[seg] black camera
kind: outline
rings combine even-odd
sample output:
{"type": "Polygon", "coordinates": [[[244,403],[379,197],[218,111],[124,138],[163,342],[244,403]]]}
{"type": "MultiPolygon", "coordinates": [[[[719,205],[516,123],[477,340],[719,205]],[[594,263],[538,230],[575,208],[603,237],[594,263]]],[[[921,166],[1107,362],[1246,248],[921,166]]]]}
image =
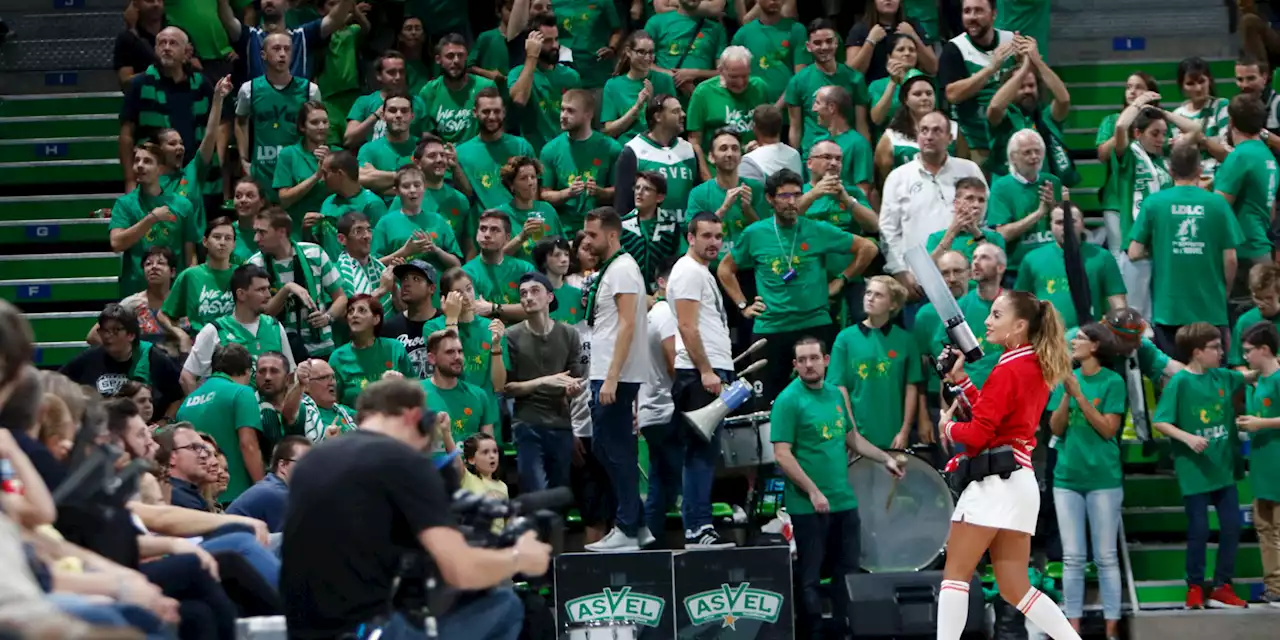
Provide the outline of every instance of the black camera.
{"type": "Polygon", "coordinates": [[[460,489],[453,494],[451,510],[457,520],[458,527],[470,545],[485,548],[505,548],[514,546],[517,540],[528,531],[534,531],[540,539],[555,546],[563,537],[563,520],[554,509],[562,509],[572,503],[572,493],[565,488],[531,493],[512,501],[494,497],[479,495],[460,489]]]}

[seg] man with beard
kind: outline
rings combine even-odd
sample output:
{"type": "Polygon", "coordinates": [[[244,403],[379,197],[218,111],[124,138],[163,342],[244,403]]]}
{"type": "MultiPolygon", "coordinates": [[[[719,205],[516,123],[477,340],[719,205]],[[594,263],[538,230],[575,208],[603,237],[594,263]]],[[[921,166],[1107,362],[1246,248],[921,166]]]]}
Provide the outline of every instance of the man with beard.
{"type": "Polygon", "coordinates": [[[136,380],[150,385],[154,391],[153,403],[156,416],[171,415],[170,406],[181,400],[185,394],[180,386],[174,383],[178,380],[178,367],[163,351],[140,339],[140,331],[136,315],[113,303],[107,305],[99,315],[97,323],[97,334],[101,340],[101,346],[89,347],[62,367],[60,372],[79,384],[92,387],[104,397],[112,397],[127,380],[136,380]]]}
{"type": "Polygon", "coordinates": [[[387,317],[383,323],[380,336],[399,340],[405,348],[410,360],[417,367],[418,378],[426,380],[431,374],[423,328],[428,321],[440,316],[442,312],[433,303],[437,288],[438,275],[434,267],[423,260],[413,260],[390,269],[399,283],[399,294],[404,310],[387,317]]]}
{"type": "MultiPolygon", "coordinates": [[[[846,152],[834,139],[822,138],[811,148],[807,163],[810,182],[806,184],[799,206],[806,218],[823,221],[850,233],[862,235],[876,232],[880,226],[878,216],[871,206],[864,189],[845,181],[846,152]]],[[[842,324],[859,322],[864,318],[863,307],[864,279],[858,275],[847,281],[839,278],[855,255],[835,255],[827,258],[825,265],[828,277],[840,282],[842,298],[844,308],[842,313],[840,301],[832,305],[832,313],[837,319],[844,313],[842,324]]],[[[819,92],[833,91],[844,92],[839,87],[826,87],[819,92]]],[[[861,137],[856,131],[851,131],[852,136],[861,137]]]]}
{"type": "Polygon", "coordinates": [[[682,228],[686,221],[689,196],[698,175],[697,156],[691,144],[679,136],[685,131],[685,112],[679,100],[672,95],[658,94],[645,106],[646,133],[635,136],[625,145],[635,153],[637,161],[637,172],[654,172],[666,180],[666,191],[658,211],[659,218],[674,223],[677,229],[682,228]]]}
{"type": "Polygon", "coordinates": [[[296,120],[303,104],[309,101],[321,101],[321,94],[317,85],[291,73],[290,67],[294,53],[290,37],[286,33],[277,32],[269,35],[263,41],[261,55],[265,65],[265,73],[242,84],[237,96],[235,137],[237,148],[241,150],[241,162],[244,173],[264,185],[273,185],[276,162],[281,150],[298,142],[299,130],[296,120]]]}
{"type": "Polygon", "coordinates": [[[525,44],[526,53],[524,63],[512,69],[507,78],[510,95],[514,104],[519,107],[519,127],[521,133],[537,152],[551,139],[556,136],[559,128],[554,116],[561,111],[561,98],[567,90],[581,87],[581,79],[577,71],[569,67],[558,64],[559,52],[558,28],[555,18],[550,16],[535,18],[536,31],[531,33],[525,44]]]}
{"type": "Polygon", "coordinates": [[[189,422],[202,432],[212,436],[226,459],[229,478],[226,490],[218,496],[219,501],[226,503],[232,501],[264,476],[262,449],[259,442],[263,434],[260,414],[254,390],[250,385],[253,363],[250,353],[242,345],[233,344],[219,346],[215,351],[212,364],[213,375],[190,394],[176,414],[176,420],[189,422]]]}
{"type": "Polygon", "coordinates": [[[1009,249],[1009,273],[1016,275],[1025,256],[1033,250],[1053,242],[1048,216],[1054,202],[1058,201],[1063,193],[1062,184],[1056,175],[1043,170],[1046,150],[1045,142],[1035,130],[1022,130],[1013,134],[1007,145],[1009,167],[1012,173],[993,179],[991,186],[987,224],[1003,237],[1009,249]]]}
{"type": "MultiPolygon", "coordinates": [[[[976,386],[981,387],[1005,350],[999,346],[986,341],[985,323],[993,303],[1003,290],[1001,285],[1007,265],[1007,255],[998,246],[990,243],[982,243],[975,249],[970,276],[978,285],[956,301],[984,354],[979,361],[965,364],[964,369],[976,386]]],[[[948,342],[945,327],[939,326],[933,337],[931,347],[923,353],[938,354],[948,342]]]]}
{"type": "Polygon", "coordinates": [[[479,131],[473,108],[476,95],[484,88],[497,86],[490,79],[466,72],[469,49],[465,40],[455,32],[445,35],[436,45],[436,61],[443,74],[429,81],[420,91],[418,96],[425,104],[427,110],[424,116],[424,130],[435,134],[449,144],[456,145],[473,138],[479,131]]]}
{"type": "Polygon", "coordinates": [[[272,296],[269,274],[261,267],[250,263],[239,267],[233,272],[230,287],[235,304],[233,313],[219,318],[204,327],[197,335],[181,373],[181,382],[184,390],[193,390],[210,374],[213,351],[221,344],[234,342],[244,345],[254,357],[270,352],[284,353],[287,363],[286,372],[294,368],[294,361],[285,328],[271,316],[263,313],[272,296]]]}
{"type": "MultiPolygon", "coordinates": [[[[926,364],[922,394],[917,411],[917,435],[919,443],[931,443],[936,441],[935,427],[940,410],[940,380],[926,364]]],[[[958,300],[968,293],[971,272],[968,258],[957,250],[948,250],[934,255],[934,261],[953,298],[958,300]]],[[[931,302],[926,302],[917,311],[911,331],[918,353],[923,357],[933,355],[934,339],[941,323],[937,310],[931,302]]],[[[935,459],[935,466],[946,461],[935,459]]]]}
{"type": "Polygon", "coordinates": [[[261,0],[258,4],[261,26],[244,25],[237,17],[228,0],[218,0],[218,17],[240,58],[245,61],[247,76],[250,80],[265,73],[262,54],[267,36],[278,33],[286,35],[290,38],[294,54],[290,67],[292,75],[304,78],[311,78],[316,68],[316,60],[323,52],[324,45],[333,33],[347,23],[354,8],[355,0],[338,0],[337,8],[326,13],[323,18],[309,22],[293,28],[287,28],[286,13],[290,8],[288,0],[261,0]]]}
{"type": "MultiPolygon", "coordinates": [[[[350,212],[343,215],[338,221],[338,238],[344,249],[336,263],[340,281],[348,300],[359,294],[368,294],[377,299],[389,311],[394,309],[392,302],[396,286],[394,275],[383,263],[371,255],[372,234],[368,218],[359,212],[350,212]]],[[[345,326],[340,324],[344,335],[337,342],[345,342],[345,326]]]]}
{"type": "Polygon", "coordinates": [[[506,111],[502,96],[496,87],[486,87],[476,93],[474,104],[475,117],[479,125],[479,134],[457,147],[457,160],[468,183],[473,190],[480,209],[486,211],[510,202],[512,196],[500,180],[501,169],[512,157],[521,156],[536,157],[533,147],[524,138],[506,133],[506,111]]]}
{"type": "MultiPolygon", "coordinates": [[[[427,396],[427,409],[448,414],[452,440],[459,442],[474,433],[480,432],[494,435],[494,426],[499,420],[493,394],[463,378],[465,362],[462,343],[456,331],[451,329],[432,332],[427,338],[426,349],[429,367],[433,370],[430,377],[422,379],[420,383],[427,396]]],[[[437,441],[436,453],[444,452],[443,441],[437,441]]]]}
{"type": "Polygon", "coordinates": [[[178,27],[167,27],[157,34],[155,47],[157,63],[134,77],[125,93],[120,115],[120,132],[118,142],[120,165],[124,171],[125,193],[132,191],[138,185],[133,163],[135,142],[155,138],[161,129],[171,128],[178,132],[185,150],[182,166],[194,159],[195,151],[205,136],[205,129],[214,96],[213,87],[203,75],[189,69],[191,44],[186,34],[178,27]]]}
{"type": "Polygon", "coordinates": [[[866,196],[872,193],[874,173],[874,152],[865,135],[851,127],[846,115],[853,110],[853,103],[849,92],[840,86],[830,85],[818,89],[813,95],[812,108],[818,123],[826,131],[812,138],[812,143],[804,147],[810,154],[814,151],[812,144],[822,140],[831,140],[839,147],[843,158],[840,168],[840,176],[843,183],[857,186],[866,196]]]}
{"type": "Polygon", "coordinates": [[[690,95],[700,82],[716,76],[715,65],[717,57],[728,41],[724,28],[717,19],[707,18],[699,13],[700,0],[679,0],[675,10],[655,14],[645,23],[644,30],[652,36],[655,44],[655,67],[672,73],[676,87],[684,95],[690,95]]]}
{"type": "Polygon", "coordinates": [[[947,227],[953,215],[956,183],[964,177],[975,177],[985,182],[981,169],[974,161],[949,156],[948,147],[951,142],[951,123],[943,113],[935,111],[922,116],[917,125],[917,140],[920,150],[916,158],[892,171],[883,184],[880,215],[881,245],[885,258],[885,271],[904,284],[913,298],[923,295],[902,258],[906,249],[926,242],[931,234],[947,227]]]}
{"type": "MultiPolygon", "coordinates": [[[[347,125],[343,140],[343,147],[347,149],[357,149],[368,141],[383,137],[387,132],[385,100],[396,94],[407,96],[406,63],[404,58],[398,51],[390,50],[383,53],[377,60],[373,68],[378,89],[357,99],[347,116],[347,125]]],[[[428,111],[420,97],[413,97],[411,106],[413,117],[418,119],[409,121],[412,134],[420,133],[419,121],[428,111]]]]}
{"type": "Polygon", "coordinates": [[[723,224],[724,237],[721,251],[732,251],[737,239],[746,228],[761,218],[769,216],[763,183],[739,177],[739,169],[742,158],[742,141],[739,135],[727,129],[716,131],[708,142],[711,161],[716,169],[714,179],[704,182],[693,188],[689,195],[689,205],[685,216],[691,221],[695,215],[705,212],[714,213],[723,224]]]}
{"type": "Polygon", "coordinates": [[[965,32],[955,37],[944,45],[939,61],[938,83],[945,88],[945,100],[952,105],[952,117],[958,121],[960,130],[971,149],[971,159],[983,165],[989,156],[991,143],[987,132],[987,108],[999,87],[1014,69],[1014,33],[993,28],[996,11],[996,0],[963,0],[962,16],[965,32]]]}
{"type": "Polygon", "coordinates": [[[385,203],[390,203],[395,197],[396,172],[400,167],[413,164],[413,157],[417,142],[410,135],[410,126],[415,119],[414,102],[406,93],[395,92],[386,97],[382,107],[383,113],[382,117],[386,127],[385,135],[361,147],[358,156],[360,185],[380,195],[385,203]]]}
{"type": "Polygon", "coordinates": [[[985,113],[990,137],[990,159],[988,167],[994,177],[1009,173],[1008,160],[1005,155],[1009,140],[1016,132],[1025,129],[1032,129],[1039,133],[1047,146],[1046,158],[1049,172],[1055,175],[1069,188],[1081,181],[1065,143],[1063,127],[1071,105],[1070,95],[1065,85],[1042,57],[1035,40],[1024,36],[1015,36],[1013,43],[1016,56],[1020,61],[1018,68],[995,93],[985,113]],[[1052,95],[1051,103],[1045,107],[1039,102],[1042,86],[1052,95]]]}
{"type": "Polygon", "coordinates": [[[289,373],[289,362],[283,353],[271,351],[258,356],[252,381],[258,393],[262,430],[267,448],[275,446],[287,435],[285,427],[292,423],[283,419],[283,414],[296,415],[302,395],[302,388],[289,373]]]}
{"type": "MultiPolygon", "coordinates": [[[[1236,61],[1234,69],[1236,84],[1240,94],[1248,94],[1256,96],[1264,105],[1266,113],[1266,128],[1270,134],[1280,134],[1280,95],[1271,86],[1271,69],[1266,62],[1247,53],[1243,53],[1236,61]]],[[[1280,152],[1280,136],[1269,135],[1262,139],[1273,152],[1280,152]]]]}
{"type": "Polygon", "coordinates": [[[762,79],[750,76],[751,52],[742,46],[730,46],[719,55],[718,75],[698,84],[689,101],[688,119],[687,123],[689,141],[699,161],[699,170],[702,182],[712,179],[707,149],[703,145],[709,146],[711,136],[717,131],[726,128],[738,134],[744,143],[752,141],[751,119],[755,106],[766,102],[767,87],[762,79]]]}
{"type": "Polygon", "coordinates": [[[519,302],[518,283],[522,275],[534,270],[533,265],[524,260],[506,255],[504,249],[511,237],[511,223],[509,217],[501,211],[491,210],[481,213],[477,225],[476,243],[479,247],[479,254],[461,267],[472,280],[476,300],[475,307],[476,314],[510,323],[525,319],[525,314],[519,302]]]}
{"type": "Polygon", "coordinates": [[[839,134],[831,132],[828,124],[823,122],[817,104],[821,90],[828,87],[837,87],[846,91],[846,98],[840,101],[838,114],[842,117],[846,131],[854,128],[849,125],[851,117],[865,144],[870,136],[867,112],[870,98],[863,74],[836,60],[838,37],[835,24],[828,19],[820,18],[809,24],[806,46],[814,61],[795,75],[788,84],[785,99],[790,118],[789,143],[796,149],[807,149],[825,133],[833,137],[839,134]]]}
{"type": "Polygon", "coordinates": [[[660,173],[649,171],[641,171],[635,176],[634,199],[636,209],[621,218],[623,230],[621,241],[624,251],[635,259],[645,280],[647,290],[651,295],[657,292],[656,276],[659,264],[674,255],[679,244],[677,224],[671,217],[663,215],[660,208],[667,195],[667,183],[660,173]]]}
{"type": "MultiPolygon", "coordinates": [[[[294,417],[291,433],[300,433],[313,443],[319,443],[328,438],[356,429],[356,411],[337,402],[337,385],[335,372],[325,360],[311,359],[299,365],[296,376],[304,391],[297,413],[294,417]]],[[[286,421],[291,417],[285,414],[286,421]]]]}
{"type": "Polygon", "coordinates": [[[773,364],[760,377],[766,402],[775,399],[792,378],[789,370],[777,364],[788,361],[794,341],[806,336],[815,336],[829,346],[838,332],[828,311],[829,300],[863,272],[878,253],[873,242],[822,221],[802,217],[803,182],[798,174],[785,170],[772,175],[765,187],[767,199],[775,214],[772,219],[759,220],[745,230],[732,251],[723,257],[717,270],[718,278],[726,293],[745,317],[754,319],[753,340],[767,336],[770,343],[758,353],[757,359],[767,359],[773,364]],[[737,274],[740,268],[754,271],[758,294],[752,302],[744,296],[737,274]],[[832,257],[851,254],[853,258],[834,279],[828,277],[827,263],[832,257]]]}
{"type": "Polygon", "coordinates": [[[193,331],[198,333],[206,324],[233,311],[234,303],[229,287],[232,274],[231,254],[235,246],[235,227],[230,217],[223,216],[211,220],[205,235],[204,245],[207,251],[207,259],[205,263],[182,270],[173,284],[163,306],[157,315],[157,322],[179,342],[181,352],[186,353],[190,351],[191,339],[186,330],[179,325],[179,321],[185,318],[193,331]]]}
{"type": "Polygon", "coordinates": [[[255,237],[261,251],[251,257],[248,263],[262,268],[268,276],[273,295],[266,304],[265,313],[278,319],[293,340],[297,340],[311,357],[326,357],[334,347],[332,326],[338,318],[345,318],[347,298],[342,288],[339,275],[329,258],[319,245],[289,240],[292,222],[287,213],[277,206],[259,214],[254,223],[255,237]]]}
{"type": "Polygon", "coordinates": [[[597,108],[595,95],[585,90],[574,89],[565,93],[561,101],[560,114],[560,126],[564,132],[546,144],[541,153],[543,167],[541,199],[555,206],[566,236],[571,238],[582,228],[585,214],[599,205],[611,203],[614,196],[613,180],[615,162],[622,149],[617,140],[591,128],[597,108]]]}

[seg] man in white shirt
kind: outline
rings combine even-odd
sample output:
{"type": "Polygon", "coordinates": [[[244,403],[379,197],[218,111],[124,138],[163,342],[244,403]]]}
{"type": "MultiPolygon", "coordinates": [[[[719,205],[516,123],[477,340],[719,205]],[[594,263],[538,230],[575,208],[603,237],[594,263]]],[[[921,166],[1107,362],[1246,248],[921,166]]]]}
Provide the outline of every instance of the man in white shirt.
{"type": "Polygon", "coordinates": [[[293,371],[295,364],[287,333],[283,325],[264,313],[267,303],[272,297],[268,272],[259,266],[245,263],[232,273],[230,288],[235,304],[234,312],[206,325],[196,336],[191,352],[184,363],[180,377],[183,390],[190,394],[210,374],[214,350],[225,340],[244,344],[249,350],[255,364],[259,355],[273,351],[282,353],[287,361],[287,371],[293,371]]]}
{"type": "Polygon", "coordinates": [[[614,528],[605,538],[585,547],[590,551],[634,551],[652,541],[653,536],[643,524],[639,489],[637,441],[633,432],[634,406],[641,383],[649,381],[648,325],[645,305],[646,289],[642,273],[634,258],[622,251],[620,240],[621,219],[612,207],[601,207],[588,212],[581,247],[598,257],[599,270],[586,287],[588,302],[586,311],[588,324],[592,327],[592,345],[589,373],[592,394],[593,450],[608,473],[617,502],[614,528]]]}
{"type": "Polygon", "coordinates": [[[803,166],[801,154],[795,149],[783,142],[781,138],[783,124],[782,111],[772,103],[756,106],[753,112],[753,122],[754,142],[748,145],[749,152],[742,159],[739,169],[739,177],[755,180],[763,184],[769,176],[784,168],[803,175],[803,166]]]}
{"type": "MultiPolygon", "coordinates": [[[[676,335],[675,378],[672,392],[679,413],[701,409],[719,397],[724,385],[732,380],[733,365],[727,315],[718,284],[708,265],[717,258],[723,242],[723,224],[714,213],[705,212],[697,215],[689,222],[687,237],[689,248],[673,269],[667,285],[667,297],[674,306],[677,329],[676,335]]],[[[719,548],[735,546],[719,536],[712,523],[711,492],[720,444],[720,426],[716,428],[709,443],[682,423],[679,430],[684,436],[685,446],[682,515],[685,531],[685,548],[719,548]]]]}
{"type": "Polygon", "coordinates": [[[666,298],[668,281],[676,258],[668,257],[659,264],[655,273],[657,299],[647,314],[648,325],[647,348],[649,353],[650,380],[641,385],[637,405],[637,424],[647,444],[649,455],[649,485],[644,506],[644,520],[650,532],[664,530],[668,509],[676,504],[681,491],[685,452],[683,433],[686,428],[683,420],[676,412],[672,396],[672,379],[676,357],[676,319],[671,305],[666,298]]]}
{"type": "Polygon", "coordinates": [[[930,234],[947,229],[954,212],[955,183],[962,178],[973,177],[987,183],[978,165],[970,160],[949,156],[947,151],[951,141],[950,120],[940,111],[934,111],[921,118],[917,126],[917,142],[921,151],[916,158],[891,172],[884,183],[880,216],[881,250],[886,260],[885,271],[897,278],[917,300],[923,294],[903,260],[904,253],[909,248],[926,242],[930,234]]]}

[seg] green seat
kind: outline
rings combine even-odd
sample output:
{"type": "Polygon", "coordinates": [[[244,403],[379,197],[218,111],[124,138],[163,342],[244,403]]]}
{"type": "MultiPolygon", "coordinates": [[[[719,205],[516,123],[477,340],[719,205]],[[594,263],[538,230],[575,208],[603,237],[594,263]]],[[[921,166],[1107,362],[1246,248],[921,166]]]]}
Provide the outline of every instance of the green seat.
{"type": "Polygon", "coordinates": [[[0,163],[31,162],[47,162],[63,160],[101,160],[118,158],[118,138],[109,136],[94,137],[35,139],[5,140],[0,141],[0,163]]]}
{"type": "Polygon", "coordinates": [[[12,139],[69,138],[105,136],[118,136],[120,132],[118,113],[109,113],[65,116],[53,115],[10,117],[0,117],[0,139],[12,139]]]}
{"type": "Polygon", "coordinates": [[[0,224],[12,221],[39,221],[80,220],[87,219],[92,212],[102,209],[110,210],[119,194],[63,194],[61,195],[0,197],[0,224]]]}
{"type": "Polygon", "coordinates": [[[110,114],[117,117],[123,107],[123,93],[116,91],[111,92],[16,95],[0,96],[0,117],[23,117],[110,114]]]}
{"type": "Polygon", "coordinates": [[[31,326],[36,341],[46,343],[83,341],[96,322],[98,315],[97,311],[86,311],[82,312],[44,313],[24,314],[31,326]]]}
{"type": "Polygon", "coordinates": [[[94,253],[61,253],[26,255],[0,255],[0,270],[7,278],[18,279],[40,279],[93,277],[108,273],[117,273],[121,268],[120,258],[117,254],[109,252],[96,252],[94,253]]]}
{"type": "Polygon", "coordinates": [[[117,182],[123,180],[123,174],[117,158],[110,159],[78,160],[52,160],[40,162],[20,162],[0,163],[0,185],[68,184],[83,183],[117,182]]]}
{"type": "Polygon", "coordinates": [[[14,245],[45,242],[97,242],[107,244],[109,240],[109,219],[95,218],[57,220],[0,221],[0,245],[14,245]]]}
{"type": "Polygon", "coordinates": [[[14,303],[21,307],[27,303],[56,302],[74,302],[101,303],[119,300],[119,287],[116,276],[52,279],[0,280],[0,298],[14,303]]]}

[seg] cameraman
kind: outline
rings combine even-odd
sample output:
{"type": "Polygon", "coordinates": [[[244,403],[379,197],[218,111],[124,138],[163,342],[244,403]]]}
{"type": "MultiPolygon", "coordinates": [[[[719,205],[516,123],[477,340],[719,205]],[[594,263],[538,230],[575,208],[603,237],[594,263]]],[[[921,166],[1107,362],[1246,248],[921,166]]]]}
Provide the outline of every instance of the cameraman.
{"type": "MultiPolygon", "coordinates": [[[[488,590],[519,574],[534,576],[547,572],[551,549],[529,532],[513,548],[498,550],[470,547],[454,526],[444,482],[427,455],[435,430],[449,427],[447,414],[424,411],[426,396],[417,381],[395,379],[369,384],[358,399],[359,430],[320,443],[298,463],[292,477],[289,511],[283,528],[282,588],[290,638],[365,638],[380,628],[382,640],[427,637],[420,623],[391,604],[404,557],[427,550],[446,585],[461,590],[488,590]]],[[[453,609],[437,616],[439,638],[516,639],[522,625],[522,606],[510,589],[495,589],[459,602],[453,609]]]]}

